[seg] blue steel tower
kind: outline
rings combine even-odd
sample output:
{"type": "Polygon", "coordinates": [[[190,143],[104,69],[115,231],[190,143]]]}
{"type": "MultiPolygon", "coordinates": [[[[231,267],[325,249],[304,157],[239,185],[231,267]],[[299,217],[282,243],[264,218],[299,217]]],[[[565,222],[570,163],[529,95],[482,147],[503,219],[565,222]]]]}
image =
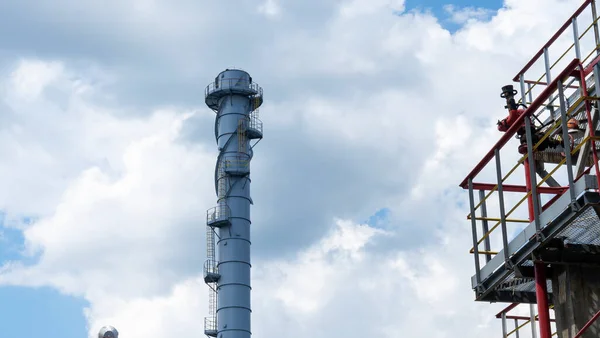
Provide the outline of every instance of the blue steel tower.
{"type": "Polygon", "coordinates": [[[253,154],[253,148],[262,138],[262,123],[258,118],[258,108],[263,102],[262,90],[245,70],[227,69],[217,76],[214,83],[207,86],[205,96],[206,105],[217,113],[214,130],[219,152],[216,164],[214,180],[217,197],[217,206],[207,210],[207,260],[204,267],[204,279],[209,287],[209,317],[205,318],[204,328],[206,336],[222,338],[250,338],[251,334],[250,229],[250,206],[252,202],[250,195],[250,164],[253,154]]]}

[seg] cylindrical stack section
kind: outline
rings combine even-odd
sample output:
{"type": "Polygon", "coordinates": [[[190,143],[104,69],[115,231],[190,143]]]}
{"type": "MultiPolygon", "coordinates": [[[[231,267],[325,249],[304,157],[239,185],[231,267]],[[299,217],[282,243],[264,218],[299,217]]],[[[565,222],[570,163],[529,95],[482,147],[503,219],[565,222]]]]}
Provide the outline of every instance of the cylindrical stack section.
{"type": "Polygon", "coordinates": [[[247,72],[239,70],[225,70],[218,75],[214,83],[207,87],[206,96],[206,104],[216,112],[215,131],[219,151],[215,172],[215,185],[218,199],[216,209],[220,211],[216,218],[227,218],[215,226],[218,234],[217,242],[217,272],[218,276],[217,289],[216,334],[217,338],[249,338],[251,334],[251,301],[250,220],[250,161],[252,157],[251,139],[262,138],[262,125],[255,115],[256,110],[262,102],[262,89],[254,83],[247,72]]]}

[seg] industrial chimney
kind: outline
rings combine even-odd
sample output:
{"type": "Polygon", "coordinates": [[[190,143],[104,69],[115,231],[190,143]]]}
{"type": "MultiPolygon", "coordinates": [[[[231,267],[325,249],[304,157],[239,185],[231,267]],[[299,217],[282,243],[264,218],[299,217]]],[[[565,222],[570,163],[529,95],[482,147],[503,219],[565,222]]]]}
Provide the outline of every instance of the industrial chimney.
{"type": "Polygon", "coordinates": [[[204,279],[210,288],[209,293],[209,317],[205,317],[205,334],[210,337],[227,338],[249,338],[251,334],[250,227],[250,206],[252,202],[250,195],[250,163],[253,156],[253,148],[263,136],[262,123],[258,118],[258,108],[263,102],[262,89],[255,83],[247,72],[235,69],[227,69],[219,74],[213,83],[207,86],[205,96],[206,105],[216,112],[216,117],[214,130],[219,152],[216,163],[214,180],[217,198],[217,205],[207,211],[207,260],[204,267],[204,279]]]}

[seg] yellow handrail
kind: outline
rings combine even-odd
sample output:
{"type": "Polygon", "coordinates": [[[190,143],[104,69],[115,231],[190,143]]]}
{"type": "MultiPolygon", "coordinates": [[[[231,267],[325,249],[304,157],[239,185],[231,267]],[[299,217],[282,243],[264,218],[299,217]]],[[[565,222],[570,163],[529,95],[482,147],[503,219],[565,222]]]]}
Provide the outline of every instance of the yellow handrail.
{"type": "MultiPolygon", "coordinates": [[[[515,223],[530,223],[530,221],[529,220],[517,219],[505,219],[506,222],[515,223]]],[[[474,219],[478,220],[493,221],[500,221],[500,218],[484,217],[477,217],[474,219]]],[[[470,215],[468,218],[469,219],[471,219],[470,215]]]]}
{"type": "MultiPolygon", "coordinates": [[[[579,42],[600,19],[600,17],[598,17],[590,24],[578,38],[579,42]]],[[[572,43],[572,45],[553,63],[549,68],[549,70],[553,69],[560,60],[575,46],[575,43],[572,43]]],[[[547,73],[546,72],[522,95],[525,96],[530,93],[533,88],[545,77],[547,73]]],[[[585,62],[598,47],[597,45],[583,62],[582,60],[582,63],[586,63],[585,62]]],[[[523,102],[521,98],[518,102],[519,103],[523,102]]]]}
{"type": "MultiPolygon", "coordinates": [[[[539,187],[561,167],[566,161],[566,156],[558,163],[556,167],[541,180],[535,187],[539,187]]],[[[505,217],[509,216],[531,195],[532,191],[529,191],[510,211],[506,213],[505,217]]],[[[491,228],[487,231],[484,235],[477,243],[477,245],[481,244],[501,223],[501,221],[499,221],[491,228]]],[[[571,151],[571,155],[575,153],[587,142],[592,138],[588,136],[576,147],[571,151]]],[[[474,247],[472,247],[469,253],[474,253],[474,247]]]]}
{"type": "MultiPolygon", "coordinates": [[[[580,106],[584,101],[598,98],[581,95],[568,110],[566,115],[570,116],[572,112],[581,108],[580,106]]],[[[547,139],[561,124],[560,120],[555,122],[555,123],[534,146],[532,150],[535,151],[543,141],[547,139]]],[[[516,164],[501,180],[502,184],[527,158],[529,154],[525,154],[522,158],[518,160],[516,164]]],[[[473,212],[479,209],[480,206],[498,189],[498,185],[496,184],[473,209],[473,212]]],[[[553,69],[568,53],[575,45],[573,42],[567,49],[549,68],[549,70],[553,69]]],[[[563,165],[566,160],[564,158],[547,176],[543,178],[537,186],[538,187],[550,177],[557,169],[563,165]]],[[[600,19],[600,17],[598,17],[585,29],[583,33],[578,36],[578,40],[582,39],[600,19]]],[[[501,221],[498,221],[476,244],[480,244],[500,225],[501,221]]],[[[531,190],[517,204],[506,214],[506,218],[531,195],[531,190]]],[[[543,79],[546,74],[546,72],[524,93],[523,97],[530,93],[533,88],[543,79]]],[[[582,64],[586,62],[600,47],[600,45],[596,45],[592,51],[583,59],[582,64]]],[[[573,151],[579,150],[581,146],[591,139],[588,137],[583,141],[573,151]]],[[[470,212],[466,217],[470,220],[472,216],[470,212]]],[[[481,217],[475,217],[476,220],[485,220],[481,217]]],[[[473,253],[474,248],[471,248],[470,252],[473,253]]],[[[514,221],[506,219],[507,222],[514,221]]],[[[522,102],[522,98],[518,102],[522,102]]],[[[487,220],[493,220],[488,218],[487,220]]],[[[497,219],[493,219],[495,222],[497,219]]]]}
{"type": "Polygon", "coordinates": [[[478,254],[483,255],[496,255],[499,253],[495,251],[489,251],[483,250],[485,251],[478,251],[478,254]]]}
{"type": "MultiPolygon", "coordinates": [[[[507,337],[513,334],[517,331],[522,328],[526,325],[530,323],[531,323],[531,319],[528,319],[522,324],[518,326],[514,329],[506,334],[507,337]]],[[[533,318],[537,320],[539,318],[539,314],[537,316],[536,314],[533,318]]],[[[554,305],[552,305],[548,307],[550,308],[548,309],[554,309],[554,305]]],[[[552,336],[556,335],[558,332],[557,330],[556,332],[552,334],[552,336]]]]}
{"type": "MultiPolygon", "coordinates": [[[[599,99],[595,97],[584,96],[580,96],[572,105],[566,112],[567,117],[571,116],[574,110],[578,110],[583,102],[584,100],[599,99]]],[[[562,120],[559,120],[554,123],[553,127],[549,129],[539,141],[533,146],[532,151],[535,151],[550,134],[560,126],[562,120]]],[[[528,157],[528,154],[525,154],[522,158],[518,160],[515,166],[501,179],[502,184],[528,157]]],[[[489,193],[485,195],[483,199],[474,207],[474,212],[488,199],[491,194],[497,190],[498,186],[497,183],[490,191],[489,193]]],[[[470,212],[467,216],[468,220],[472,216],[470,212]]]]}

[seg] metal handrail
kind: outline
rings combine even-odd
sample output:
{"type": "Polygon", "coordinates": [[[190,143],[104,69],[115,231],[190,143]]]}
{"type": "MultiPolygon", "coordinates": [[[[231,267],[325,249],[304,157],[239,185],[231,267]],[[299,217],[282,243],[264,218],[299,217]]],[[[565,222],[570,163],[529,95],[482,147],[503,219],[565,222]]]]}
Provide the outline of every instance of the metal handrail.
{"type": "Polygon", "coordinates": [[[205,331],[216,331],[217,329],[217,322],[215,317],[205,317],[204,320],[204,327],[205,331]]]}
{"type": "MultiPolygon", "coordinates": [[[[567,111],[566,115],[569,116],[568,117],[572,115],[573,111],[579,110],[584,102],[586,100],[597,99],[594,97],[588,97],[580,96],[567,111]]],[[[535,151],[550,135],[552,133],[561,125],[561,121],[559,120],[554,123],[554,124],[534,146],[533,145],[532,151],[535,151]]],[[[502,179],[501,181],[502,183],[528,158],[528,154],[524,154],[502,179]]],[[[499,188],[497,183],[484,198],[474,207],[474,211],[478,210],[478,209],[489,197],[494,192],[499,188]]],[[[472,216],[470,212],[467,216],[468,220],[472,216]]]]}
{"type": "MultiPolygon", "coordinates": [[[[535,186],[537,187],[541,186],[544,182],[556,172],[560,167],[566,163],[566,157],[560,161],[552,171],[551,171],[535,186]]],[[[505,214],[505,218],[509,216],[532,194],[532,190],[530,190],[512,209],[505,214]]],[[[501,223],[499,220],[493,227],[489,229],[477,243],[478,245],[482,243],[501,223]]],[[[571,151],[572,155],[576,153],[586,143],[593,138],[589,136],[582,140],[580,144],[571,151]]],[[[470,253],[474,253],[474,247],[470,248],[470,253]]],[[[488,254],[492,254],[490,251],[488,254]]]]}
{"type": "MultiPolygon", "coordinates": [[[[570,47],[549,67],[549,70],[552,70],[568,53],[575,45],[573,42],[570,47]]],[[[592,22],[582,34],[578,37],[578,41],[580,41],[591,28],[596,24],[597,24],[600,19],[600,16],[592,22]]],[[[525,92],[524,96],[530,93],[533,88],[538,84],[542,84],[540,82],[547,74],[546,72],[540,76],[540,77],[537,81],[533,82],[533,85],[525,92]]],[[[599,45],[595,45],[597,46],[589,53],[585,59],[583,59],[582,63],[585,63],[594,52],[598,50],[599,45]]],[[[519,103],[523,102],[521,97],[518,102],[519,103]]]]}
{"type": "Polygon", "coordinates": [[[256,83],[249,80],[249,79],[242,77],[238,78],[226,78],[210,83],[205,89],[205,97],[218,90],[237,89],[249,89],[255,92],[257,96],[262,96],[263,92],[262,88],[256,83]],[[222,86],[225,82],[229,84],[229,86],[222,86]],[[234,85],[231,84],[234,83],[234,85]]]}
{"type": "Polygon", "coordinates": [[[241,167],[248,167],[252,158],[248,155],[246,154],[240,155],[242,154],[238,155],[234,155],[224,156],[223,159],[224,168],[241,167]]]}
{"type": "Polygon", "coordinates": [[[230,207],[226,204],[223,203],[218,205],[207,210],[207,223],[208,223],[223,219],[227,219],[232,216],[231,215],[231,211],[230,207]]]}
{"type": "MultiPolygon", "coordinates": [[[[508,313],[520,303],[513,303],[496,315],[496,318],[503,319],[503,329],[504,331],[505,325],[505,319],[515,319],[515,328],[508,332],[505,331],[503,332],[504,336],[502,337],[507,337],[517,333],[521,329],[532,322],[532,318],[536,322],[539,318],[539,314],[534,315],[531,311],[529,318],[525,317],[517,316],[509,316],[508,313]],[[518,320],[524,320],[523,324],[517,325],[518,320]]],[[[558,335],[558,331],[557,331],[553,333],[552,332],[552,336],[558,335]]],[[[554,309],[554,305],[550,305],[548,309],[554,309]]],[[[555,322],[557,319],[550,319],[551,322],[555,322]]]]}
{"type": "Polygon", "coordinates": [[[216,260],[212,259],[209,259],[205,261],[204,266],[204,277],[208,276],[208,274],[218,274],[218,264],[216,260]]]}
{"type": "MultiPolygon", "coordinates": [[[[577,19],[580,15],[593,1],[591,0],[586,0],[557,31],[549,40],[535,55],[519,73],[513,79],[513,81],[520,81],[522,76],[539,60],[542,55],[546,54],[548,48],[571,26],[573,27],[576,38],[570,47],[550,66],[546,60],[546,67],[547,71],[533,84],[523,95],[523,97],[531,93],[531,91],[549,71],[553,69],[568,53],[575,45],[579,54],[579,43],[593,27],[597,27],[600,17],[595,17],[591,24],[588,25],[581,35],[577,33],[577,19]]],[[[599,46],[596,46],[581,63],[585,63],[595,51],[599,50],[599,46]]],[[[466,179],[461,184],[462,188],[466,188],[466,179]]],[[[522,97],[518,102],[522,102],[522,97]]],[[[490,157],[489,153],[486,157],[490,157]]],[[[491,191],[487,198],[492,193],[491,191]]]]}
{"type": "Polygon", "coordinates": [[[255,114],[250,114],[247,119],[246,121],[247,125],[247,128],[254,129],[260,132],[261,134],[263,131],[263,122],[257,117],[253,115],[255,114]]]}
{"type": "MultiPolygon", "coordinates": [[[[573,19],[577,18],[592,2],[592,0],[586,0],[574,13],[558,30],[548,41],[523,68],[512,80],[516,82],[519,81],[520,76],[526,72],[544,53],[544,51],[554,43],[565,31],[573,22],[573,19]]],[[[590,29],[586,29],[585,34],[590,29]]]]}
{"type": "MultiPolygon", "coordinates": [[[[552,82],[534,101],[517,119],[522,119],[527,116],[530,116],[533,112],[537,111],[556,89],[552,87],[557,86],[558,81],[569,76],[578,68],[580,63],[578,59],[573,59],[567,67],[552,82]]],[[[468,180],[474,178],[495,156],[495,151],[500,149],[516,134],[517,130],[521,127],[521,123],[514,123],[500,138],[500,139],[484,157],[459,185],[460,186],[466,189],[468,184],[468,180]]]]}

